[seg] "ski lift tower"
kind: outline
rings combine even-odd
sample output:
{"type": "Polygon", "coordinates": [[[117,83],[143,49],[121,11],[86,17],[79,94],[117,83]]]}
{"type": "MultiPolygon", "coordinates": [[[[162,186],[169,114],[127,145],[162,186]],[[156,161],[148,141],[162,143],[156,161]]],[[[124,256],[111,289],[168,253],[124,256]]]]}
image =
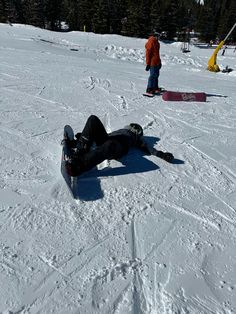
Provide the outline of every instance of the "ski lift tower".
{"type": "Polygon", "coordinates": [[[184,29],[182,33],[183,42],[182,43],[181,50],[183,53],[187,53],[190,52],[189,46],[190,38],[190,33],[188,28],[186,29],[184,29]]]}

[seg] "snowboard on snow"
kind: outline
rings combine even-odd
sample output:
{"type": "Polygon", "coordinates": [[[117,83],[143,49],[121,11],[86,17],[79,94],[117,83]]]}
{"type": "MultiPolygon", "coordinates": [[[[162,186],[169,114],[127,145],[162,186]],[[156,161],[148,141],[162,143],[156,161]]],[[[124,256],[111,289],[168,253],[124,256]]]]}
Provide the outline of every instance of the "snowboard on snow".
{"type": "Polygon", "coordinates": [[[192,102],[190,101],[197,102],[206,102],[206,94],[203,92],[181,92],[169,91],[165,91],[162,96],[162,99],[166,101],[183,101],[192,102]]]}
{"type": "Polygon", "coordinates": [[[69,160],[71,160],[73,156],[73,152],[71,148],[69,147],[67,139],[72,140],[74,139],[74,133],[72,128],[68,125],[67,124],[64,128],[63,139],[61,145],[62,143],[62,149],[61,168],[61,173],[72,197],[76,199],[77,191],[77,177],[71,177],[67,172],[66,167],[66,163],[71,161],[69,160]]]}

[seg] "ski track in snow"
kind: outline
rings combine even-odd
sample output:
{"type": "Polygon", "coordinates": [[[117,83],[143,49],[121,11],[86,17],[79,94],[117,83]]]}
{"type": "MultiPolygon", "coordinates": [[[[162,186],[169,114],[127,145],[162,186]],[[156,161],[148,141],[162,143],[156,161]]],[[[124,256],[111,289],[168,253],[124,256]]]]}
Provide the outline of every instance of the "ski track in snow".
{"type": "MultiPolygon", "coordinates": [[[[234,135],[235,131],[235,74],[216,76],[204,70],[209,51],[191,47],[191,52],[185,55],[181,53],[178,44],[161,44],[163,66],[160,79],[164,87],[174,90],[206,91],[209,95],[207,103],[170,103],[162,101],[161,96],[148,99],[142,97],[148,75],[144,70],[144,40],[140,39],[75,32],[61,34],[21,25],[11,27],[0,23],[0,75],[1,105],[0,139],[1,143],[0,216],[0,313],[99,313],[172,314],[176,313],[203,314],[208,313],[227,314],[236,312],[235,252],[236,170],[234,135]],[[120,161],[105,161],[92,171],[77,180],[79,199],[72,200],[60,174],[61,138],[64,125],[69,123],[76,132],[82,129],[86,118],[91,114],[98,114],[109,133],[133,121],[141,124],[149,142],[159,149],[173,152],[177,159],[174,164],[169,164],[153,156],[142,156],[137,151],[132,151],[120,161]]],[[[228,59],[220,57],[220,63],[231,62],[234,69],[236,56],[232,54],[228,59]]]]}

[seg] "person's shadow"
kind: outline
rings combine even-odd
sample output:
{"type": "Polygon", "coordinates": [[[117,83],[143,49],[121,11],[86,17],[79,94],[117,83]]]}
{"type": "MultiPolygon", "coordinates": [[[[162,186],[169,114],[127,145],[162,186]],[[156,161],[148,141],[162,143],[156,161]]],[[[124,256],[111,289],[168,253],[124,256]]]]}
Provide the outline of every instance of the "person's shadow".
{"type": "MultiPolygon", "coordinates": [[[[128,154],[123,157],[119,160],[122,166],[113,168],[109,167],[105,168],[101,170],[95,169],[90,170],[89,172],[85,173],[77,178],[76,194],[76,198],[85,201],[93,201],[102,198],[104,195],[102,188],[101,190],[100,178],[105,177],[127,175],[127,174],[148,172],[151,171],[158,170],[159,166],[155,163],[145,157],[147,155],[138,149],[133,148],[129,150],[128,154]]],[[[160,139],[156,137],[144,137],[145,141],[149,147],[153,147],[160,139]]],[[[172,162],[172,164],[182,164],[185,162],[181,160],[175,159],[172,162]]],[[[156,158],[157,162],[158,162],[158,157],[156,158]]]]}

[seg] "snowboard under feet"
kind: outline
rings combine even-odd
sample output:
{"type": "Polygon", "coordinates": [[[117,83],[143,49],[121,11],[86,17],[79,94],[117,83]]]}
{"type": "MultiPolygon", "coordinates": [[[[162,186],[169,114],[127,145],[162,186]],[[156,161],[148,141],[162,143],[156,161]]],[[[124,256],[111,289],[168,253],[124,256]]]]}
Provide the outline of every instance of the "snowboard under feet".
{"type": "Polygon", "coordinates": [[[150,97],[148,98],[153,98],[155,95],[153,93],[149,93],[145,92],[147,93],[143,93],[143,96],[150,97]]]}
{"type": "Polygon", "coordinates": [[[152,98],[155,96],[161,95],[165,90],[163,87],[160,87],[159,89],[152,93],[147,92],[143,93],[143,97],[144,96],[152,98]]]}

